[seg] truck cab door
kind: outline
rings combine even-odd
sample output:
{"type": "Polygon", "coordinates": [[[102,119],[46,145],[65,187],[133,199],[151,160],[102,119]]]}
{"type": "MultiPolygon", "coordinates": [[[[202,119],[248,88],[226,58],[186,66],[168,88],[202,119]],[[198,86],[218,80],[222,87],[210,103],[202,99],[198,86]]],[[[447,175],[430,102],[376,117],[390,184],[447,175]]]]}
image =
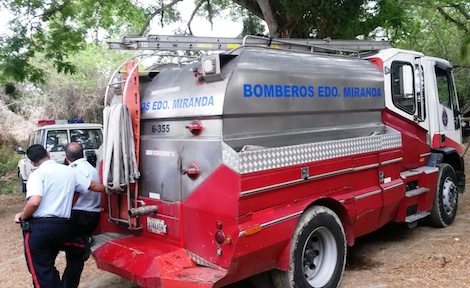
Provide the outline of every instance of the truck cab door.
{"type": "Polygon", "coordinates": [[[426,71],[422,61],[422,56],[415,53],[408,53],[402,52],[396,54],[384,63],[385,99],[386,109],[383,114],[384,123],[396,129],[402,133],[403,157],[406,169],[411,169],[422,165],[422,160],[430,151],[429,137],[431,128],[429,113],[429,106],[428,95],[424,89],[426,80],[424,77],[426,71]]]}
{"type": "Polygon", "coordinates": [[[447,147],[451,147],[462,153],[461,142],[461,130],[459,106],[453,79],[451,69],[453,68],[448,64],[435,61],[434,66],[434,70],[435,80],[432,84],[431,90],[435,92],[436,105],[435,110],[438,130],[434,132],[432,139],[432,148],[447,147]]]}

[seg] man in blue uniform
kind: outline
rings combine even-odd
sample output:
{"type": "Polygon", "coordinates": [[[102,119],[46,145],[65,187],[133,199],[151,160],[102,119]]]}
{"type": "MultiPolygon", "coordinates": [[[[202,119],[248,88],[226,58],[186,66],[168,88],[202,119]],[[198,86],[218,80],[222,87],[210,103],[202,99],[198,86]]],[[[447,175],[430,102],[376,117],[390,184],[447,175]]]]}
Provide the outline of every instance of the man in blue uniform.
{"type": "MultiPolygon", "coordinates": [[[[99,222],[101,206],[100,203],[101,195],[92,191],[87,191],[84,193],[80,193],[79,197],[73,207],[71,217],[69,222],[70,226],[70,238],[65,245],[67,265],[62,278],[63,288],[77,288],[79,284],[81,274],[83,270],[84,264],[89,255],[88,247],[90,236],[97,226],[99,222]]],[[[99,175],[96,169],[84,157],[83,148],[78,142],[70,142],[66,148],[66,160],[70,166],[89,179],[98,182],[100,181],[99,175]]]]}
{"type": "Polygon", "coordinates": [[[69,234],[68,218],[70,217],[73,198],[75,191],[82,193],[89,189],[95,191],[104,192],[104,186],[99,183],[91,181],[78,173],[72,168],[50,160],[50,155],[42,145],[33,145],[27,149],[26,154],[34,166],[38,167],[30,176],[27,183],[26,203],[22,212],[15,215],[14,221],[21,224],[23,230],[25,254],[27,265],[32,277],[34,287],[61,287],[59,274],[55,266],[55,260],[59,251],[69,234]]]}

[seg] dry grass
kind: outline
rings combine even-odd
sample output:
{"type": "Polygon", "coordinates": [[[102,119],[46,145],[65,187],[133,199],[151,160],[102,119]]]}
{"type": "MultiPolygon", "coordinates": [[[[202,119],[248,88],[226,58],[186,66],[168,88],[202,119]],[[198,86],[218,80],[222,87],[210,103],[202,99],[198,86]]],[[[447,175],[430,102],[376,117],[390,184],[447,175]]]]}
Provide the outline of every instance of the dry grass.
{"type": "MultiPolygon", "coordinates": [[[[27,119],[22,118],[24,117],[19,116],[8,109],[2,101],[0,101],[0,146],[6,145],[10,146],[11,142],[16,141],[15,145],[16,144],[23,141],[27,140],[29,133],[31,133],[35,126],[31,120],[27,119]]],[[[31,118],[34,115],[30,114],[31,118]]]]}

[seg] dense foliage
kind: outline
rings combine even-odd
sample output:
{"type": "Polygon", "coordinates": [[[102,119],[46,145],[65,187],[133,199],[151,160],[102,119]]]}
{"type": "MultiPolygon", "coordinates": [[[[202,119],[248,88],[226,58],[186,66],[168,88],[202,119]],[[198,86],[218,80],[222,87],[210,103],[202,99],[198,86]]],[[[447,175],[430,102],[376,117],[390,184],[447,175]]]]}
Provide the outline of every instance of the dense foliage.
{"type": "MultiPolygon", "coordinates": [[[[9,99],[40,94],[50,97],[63,108],[45,109],[56,115],[64,114],[83,115],[88,112],[70,110],[66,104],[75,103],[84,97],[85,104],[96,103],[89,97],[101,93],[103,81],[100,65],[106,69],[117,64],[110,57],[111,51],[87,52],[106,38],[148,33],[150,25],[165,25],[177,21],[186,23],[186,30],[177,33],[192,34],[191,23],[195,15],[204,16],[211,23],[225,11],[230,11],[230,17],[243,20],[243,34],[266,34],[283,37],[342,38],[347,39],[362,38],[391,40],[396,47],[418,50],[434,56],[445,58],[455,65],[470,67],[470,2],[462,0],[375,0],[296,0],[169,0],[149,1],[127,0],[80,0],[18,0],[12,1],[0,0],[0,4],[12,14],[8,32],[0,38],[0,81],[9,99]],[[182,19],[179,10],[190,2],[194,2],[194,10],[189,19],[182,19]],[[68,77],[52,74],[52,70],[76,75],[68,77]],[[31,89],[28,83],[33,83],[37,90],[31,89]],[[90,81],[94,83],[84,84],[79,81],[90,81]],[[269,30],[264,30],[263,20],[269,30]],[[89,56],[79,56],[89,52],[89,56]]],[[[457,71],[457,86],[462,99],[470,97],[468,93],[469,77],[468,70],[457,71]]]]}

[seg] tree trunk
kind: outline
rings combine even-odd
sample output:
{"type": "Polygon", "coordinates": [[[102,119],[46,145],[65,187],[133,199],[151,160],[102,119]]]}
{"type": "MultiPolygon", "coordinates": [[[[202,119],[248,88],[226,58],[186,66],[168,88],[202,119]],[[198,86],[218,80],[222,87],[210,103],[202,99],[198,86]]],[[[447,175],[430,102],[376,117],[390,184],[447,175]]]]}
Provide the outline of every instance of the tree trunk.
{"type": "Polygon", "coordinates": [[[263,16],[264,19],[268,27],[269,33],[270,36],[276,38],[280,36],[279,33],[279,29],[277,21],[272,9],[271,5],[270,0],[257,0],[257,2],[262,12],[263,16]]]}

